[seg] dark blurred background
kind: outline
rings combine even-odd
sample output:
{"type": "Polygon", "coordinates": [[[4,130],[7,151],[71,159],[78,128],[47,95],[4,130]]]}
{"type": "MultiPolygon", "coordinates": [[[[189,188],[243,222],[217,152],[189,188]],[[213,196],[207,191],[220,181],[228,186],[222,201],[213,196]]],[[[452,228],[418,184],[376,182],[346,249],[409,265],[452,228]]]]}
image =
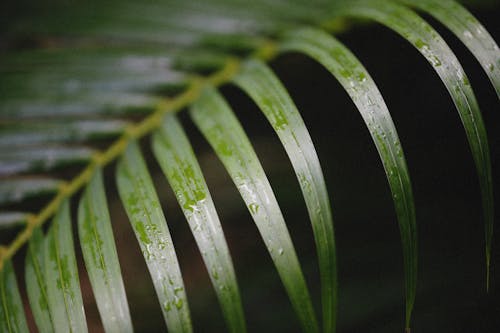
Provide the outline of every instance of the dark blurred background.
{"type": "MultiPolygon", "coordinates": [[[[491,285],[488,295],[485,286],[484,230],[477,176],[459,117],[443,84],[427,62],[412,46],[394,33],[378,25],[355,26],[339,37],[358,57],[371,74],[383,95],[396,125],[407,159],[415,195],[419,238],[419,277],[412,332],[498,332],[500,328],[500,271],[499,226],[495,228],[491,285]]],[[[270,64],[284,83],[301,112],[315,144],[323,169],[331,199],[336,233],[340,284],[338,333],[373,332],[402,332],[404,323],[403,270],[399,233],[389,188],[375,148],[360,116],[348,96],[330,74],[319,65],[304,56],[289,54],[276,59],[270,64]]],[[[298,323],[264,245],[243,202],[222,165],[186,115],[180,114],[199,159],[221,219],[232,254],[250,332],[299,332],[298,323]]],[[[272,129],[254,104],[234,86],[223,86],[222,91],[232,105],[253,143],[280,203],[319,313],[319,279],[311,228],[300,190],[287,157],[272,129]]],[[[149,141],[145,140],[144,147],[176,246],[186,285],[195,332],[225,332],[225,325],[196,245],[170,188],[148,149],[149,141]]],[[[136,332],[158,332],[166,329],[146,267],[116,192],[112,167],[106,170],[107,186],[117,246],[136,332]]],[[[442,35],[461,61],[477,96],[487,128],[491,152],[496,206],[500,210],[500,104],[492,86],[474,58],[454,36],[429,17],[424,16],[442,35]]],[[[486,27],[498,43],[500,39],[500,5],[489,7],[472,7],[472,11],[486,27]]],[[[101,331],[100,321],[86,274],[81,264],[80,273],[86,309],[92,333],[101,331]]],[[[18,278],[22,279],[23,254],[19,254],[18,278]]]]}

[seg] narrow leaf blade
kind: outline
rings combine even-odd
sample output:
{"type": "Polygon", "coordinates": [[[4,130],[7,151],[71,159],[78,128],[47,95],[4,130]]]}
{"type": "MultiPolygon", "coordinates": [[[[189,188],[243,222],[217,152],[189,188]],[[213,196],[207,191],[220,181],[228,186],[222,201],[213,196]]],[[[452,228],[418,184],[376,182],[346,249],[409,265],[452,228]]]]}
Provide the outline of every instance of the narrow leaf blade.
{"type": "Polygon", "coordinates": [[[343,45],[339,41],[320,30],[305,28],[288,33],[283,41],[282,48],[286,51],[297,51],[308,55],[320,63],[332,73],[341,84],[356,105],[369,130],[383,164],[392,193],[399,224],[404,255],[406,306],[407,326],[411,315],[416,291],[418,254],[417,249],[417,239],[415,209],[409,173],[397,133],[386,105],[378,89],[369,74],[356,57],[343,45]]]}
{"type": "Polygon", "coordinates": [[[29,177],[31,178],[15,179],[8,179],[0,181],[0,204],[7,204],[21,202],[26,199],[32,198],[43,195],[52,194],[56,192],[64,181],[48,178],[37,178],[29,177]]]}
{"type": "Polygon", "coordinates": [[[489,288],[489,273],[493,228],[494,211],[493,202],[493,191],[489,148],[487,134],[478,104],[468,79],[458,60],[446,43],[437,32],[414,12],[400,5],[386,1],[361,1],[345,6],[344,10],[350,15],[371,19],[393,30],[412,44],[427,60],[439,76],[446,87],[455,105],[463,124],[476,167],[480,185],[485,223],[485,230],[486,284],[489,288]]]}
{"type": "Polygon", "coordinates": [[[293,244],[277,201],[262,167],[250,142],[239,122],[230,108],[219,93],[212,89],[207,89],[193,106],[190,111],[191,117],[220,158],[238,189],[250,212],[257,226],[278,271],[303,328],[304,332],[317,332],[318,328],[311,300],[293,244]]]}
{"type": "Polygon", "coordinates": [[[17,332],[22,333],[28,331],[23,305],[20,295],[13,266],[10,260],[4,262],[3,268],[0,272],[0,328],[2,332],[7,332],[12,333],[17,332]]]}
{"type": "Polygon", "coordinates": [[[46,146],[42,147],[26,147],[21,150],[0,150],[0,176],[7,176],[20,173],[51,171],[55,169],[65,167],[71,165],[79,165],[83,164],[91,159],[93,153],[92,149],[85,147],[53,146],[46,146]]]}
{"type": "Polygon", "coordinates": [[[31,123],[27,122],[19,123],[11,123],[4,125],[0,125],[0,149],[12,149],[13,145],[18,147],[33,145],[70,143],[95,141],[101,139],[107,139],[116,137],[124,131],[128,123],[124,121],[115,119],[108,120],[102,119],[97,120],[59,121],[52,121],[46,120],[42,123],[31,123]]]}
{"type": "Polygon", "coordinates": [[[4,211],[0,212],[0,230],[14,228],[26,225],[26,224],[28,220],[32,214],[27,212],[11,211],[4,211]]]}
{"type": "Polygon", "coordinates": [[[28,248],[25,264],[25,270],[26,288],[29,301],[33,315],[39,331],[42,332],[54,332],[54,325],[52,315],[50,312],[47,291],[47,285],[45,275],[44,252],[44,242],[43,233],[40,228],[34,228],[32,236],[28,248]]]}
{"type": "Polygon", "coordinates": [[[234,82],[246,92],[259,107],[273,127],[281,141],[290,159],[300,184],[304,197],[311,221],[316,245],[320,271],[322,296],[323,320],[324,332],[330,332],[335,331],[337,306],[337,286],[336,255],[333,224],[328,196],[321,167],[312,141],[303,121],[296,107],[280,81],[265,64],[255,59],[244,63],[240,74],[235,77],[234,82]]]}
{"type": "Polygon", "coordinates": [[[164,120],[160,129],[154,133],[152,145],[154,154],[174,191],[194,236],[209,274],[223,312],[228,327],[231,332],[246,332],[246,326],[239,291],[231,258],[221,225],[207,186],[190,144],[180,124],[175,115],[167,115],[164,120]]]}
{"type": "Polygon", "coordinates": [[[131,320],[123,282],[110,220],[102,178],[102,170],[97,170],[84,193],[79,205],[78,218],[78,226],[80,242],[84,259],[99,311],[106,332],[133,332],[131,320]]]}
{"type": "Polygon", "coordinates": [[[73,240],[69,206],[69,202],[65,200],[53,220],[51,227],[46,237],[44,255],[45,274],[47,287],[48,302],[54,323],[54,328],[55,332],[87,332],[87,326],[80,287],[73,240]]]}
{"type": "Polygon", "coordinates": [[[500,49],[492,37],[485,28],[467,9],[457,2],[453,0],[397,0],[403,3],[423,11],[432,16],[444,25],[456,35],[478,60],[494,87],[498,97],[500,98],[500,49]]]}
{"type": "Polygon", "coordinates": [[[117,182],[119,195],[124,206],[148,267],[169,332],[192,332],[192,328],[184,285],[180,269],[170,233],[149,173],[137,143],[132,142],[119,162],[117,168],[117,182]]]}

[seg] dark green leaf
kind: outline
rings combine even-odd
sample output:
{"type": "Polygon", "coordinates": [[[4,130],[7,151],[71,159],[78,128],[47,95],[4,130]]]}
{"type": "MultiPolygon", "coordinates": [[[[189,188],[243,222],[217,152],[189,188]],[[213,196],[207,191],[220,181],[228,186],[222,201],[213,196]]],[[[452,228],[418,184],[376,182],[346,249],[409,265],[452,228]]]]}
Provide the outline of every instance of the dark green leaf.
{"type": "Polygon", "coordinates": [[[65,200],[53,220],[53,221],[45,240],[44,258],[45,274],[48,302],[53,321],[55,332],[87,332],[87,326],[80,287],[73,240],[72,227],[70,216],[69,201],[65,200]]]}
{"type": "Polygon", "coordinates": [[[23,178],[21,179],[8,179],[0,181],[0,203],[4,204],[20,202],[24,200],[42,195],[51,194],[55,193],[63,182],[59,180],[47,178],[23,178]]]}
{"type": "Polygon", "coordinates": [[[193,106],[190,112],[192,118],[220,158],[238,189],[250,212],[258,228],[279,273],[294,308],[300,320],[304,332],[318,332],[317,322],[309,293],[291,240],[282,214],[268,180],[246,134],[230,108],[221,96],[214,89],[207,89],[193,106]]]}
{"type": "Polygon", "coordinates": [[[432,16],[439,21],[454,33],[466,46],[476,58],[479,62],[495,88],[498,97],[500,98],[500,51],[498,46],[492,37],[479,21],[465,8],[460,4],[453,0],[397,0],[423,11],[432,16]]]}
{"type": "Polygon", "coordinates": [[[184,285],[177,258],[169,230],[150,176],[143,158],[136,142],[132,142],[119,162],[117,168],[117,183],[119,194],[133,228],[150,273],[169,332],[192,332],[190,316],[184,285]]]}
{"type": "Polygon", "coordinates": [[[334,232],[329,200],[320,164],[310,136],[296,107],[280,81],[266,65],[259,61],[251,60],[244,63],[240,74],[235,77],[234,82],[244,90],[256,103],[272,125],[281,141],[291,161],[301,187],[310,217],[316,244],[320,270],[324,332],[334,331],[336,324],[337,302],[337,280],[334,232]]]}
{"type": "Polygon", "coordinates": [[[65,166],[82,164],[89,161],[93,155],[93,150],[85,147],[49,146],[43,147],[26,147],[20,150],[16,150],[0,151],[0,176],[6,176],[18,173],[33,172],[39,172],[48,171],[65,166]]]}
{"type": "Polygon", "coordinates": [[[121,120],[80,120],[78,121],[45,121],[42,123],[28,123],[0,125],[0,149],[12,149],[13,146],[24,146],[38,144],[86,142],[116,137],[124,131],[128,123],[121,120]]]}
{"type": "Polygon", "coordinates": [[[24,310],[18,287],[14,270],[11,261],[9,260],[4,262],[2,269],[0,272],[0,331],[5,332],[12,333],[16,332],[23,333],[28,331],[24,310]]]}
{"type": "Polygon", "coordinates": [[[29,213],[13,211],[5,211],[0,212],[0,230],[13,228],[25,225],[30,215],[29,213]]]}
{"type": "Polygon", "coordinates": [[[342,44],[334,38],[320,30],[312,29],[301,29],[287,34],[282,45],[284,51],[298,51],[306,54],[322,64],[333,74],[350,96],[360,112],[376,146],[383,164],[392,193],[399,224],[404,254],[406,305],[407,326],[411,315],[416,291],[418,254],[415,209],[410,179],[401,145],[394,125],[386,105],[374,82],[366,70],[354,55],[342,44]]]}
{"type": "Polygon", "coordinates": [[[49,333],[54,331],[54,324],[49,307],[47,291],[47,285],[45,275],[45,266],[44,262],[45,258],[44,249],[44,240],[43,233],[39,227],[33,229],[33,233],[30,241],[28,245],[28,249],[25,264],[25,270],[26,288],[29,301],[34,318],[39,331],[49,333]]]}
{"type": "Polygon", "coordinates": [[[165,118],[160,129],[153,134],[153,152],[169,182],[184,213],[199,248],[224,314],[229,330],[235,333],[246,332],[246,326],[236,278],[230,254],[218,216],[200,168],[195,157],[190,144],[182,128],[175,115],[169,114],[165,118]]]}
{"type": "Polygon", "coordinates": [[[106,200],[101,171],[97,170],[84,193],[79,205],[78,216],[78,226],[80,242],[84,259],[99,311],[106,332],[133,332],[133,329],[123,283],[106,200]]]}
{"type": "Polygon", "coordinates": [[[350,3],[343,8],[349,15],[371,19],[392,29],[412,44],[428,61],[439,76],[446,87],[458,111],[466,133],[478,174],[483,205],[483,212],[485,221],[486,247],[486,285],[489,286],[489,271],[492,241],[494,212],[493,207],[493,193],[490,156],[487,135],[478,104],[465,72],[454,54],[437,32],[414,12],[402,6],[386,1],[370,0],[350,3]]]}

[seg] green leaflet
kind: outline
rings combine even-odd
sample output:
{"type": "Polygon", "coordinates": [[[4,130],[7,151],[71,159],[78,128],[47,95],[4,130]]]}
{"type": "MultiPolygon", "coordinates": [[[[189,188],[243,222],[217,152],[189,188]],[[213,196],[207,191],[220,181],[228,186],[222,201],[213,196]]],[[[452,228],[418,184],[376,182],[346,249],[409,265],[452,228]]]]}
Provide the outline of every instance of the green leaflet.
{"type": "Polygon", "coordinates": [[[210,73],[222,68],[223,68],[229,56],[223,53],[217,52],[203,51],[205,52],[187,52],[176,54],[173,58],[172,67],[176,70],[187,72],[210,73]]]}
{"type": "Polygon", "coordinates": [[[24,146],[37,144],[77,142],[83,142],[114,138],[123,132],[127,126],[127,122],[114,119],[110,120],[98,119],[100,120],[54,121],[45,121],[42,123],[27,123],[0,125],[0,149],[12,149],[12,146],[24,146]]]}
{"type": "Polygon", "coordinates": [[[408,328],[415,297],[417,278],[417,236],[415,210],[410,178],[401,146],[396,130],[386,105],[377,87],[367,71],[355,56],[340,42],[326,33],[320,30],[306,28],[287,33],[281,46],[283,51],[297,51],[308,55],[320,63],[332,73],[348,93],[356,105],[366,124],[375,143],[384,167],[392,193],[398,219],[404,255],[406,304],[406,323],[408,328]]]}
{"type": "Polygon", "coordinates": [[[21,150],[0,150],[0,176],[6,176],[19,173],[51,171],[57,168],[70,165],[82,164],[90,160],[94,150],[84,147],[54,146],[44,146],[42,150],[40,147],[26,147],[21,150]]]}
{"type": "Polygon", "coordinates": [[[63,182],[57,179],[45,178],[31,178],[19,179],[6,179],[0,181],[0,204],[16,203],[31,198],[46,194],[51,194],[55,193],[63,182]]]}
{"type": "Polygon", "coordinates": [[[494,213],[493,202],[493,194],[490,156],[486,131],[478,105],[468,79],[458,60],[445,42],[435,30],[416,14],[402,6],[386,1],[370,1],[349,2],[343,9],[348,15],[372,19],[392,29],[414,45],[433,67],[445,85],[458,111],[466,133],[478,174],[482,197],[486,239],[485,246],[486,268],[486,284],[488,290],[489,282],[489,272],[494,213]]]}
{"type": "Polygon", "coordinates": [[[2,119],[14,122],[19,122],[25,120],[44,120],[49,117],[64,119],[78,119],[84,117],[96,117],[125,116],[147,114],[153,112],[159,101],[156,97],[134,93],[112,93],[101,96],[99,91],[95,91],[87,96],[79,96],[78,99],[72,98],[53,100],[49,100],[43,97],[40,98],[32,96],[29,98],[7,101],[1,103],[2,119]]]}
{"type": "Polygon", "coordinates": [[[318,332],[318,326],[311,300],[295,251],[279,206],[267,178],[246,134],[229,106],[215,89],[208,88],[202,94],[199,100],[191,107],[190,114],[192,119],[216,152],[232,178],[248,208],[258,228],[279,273],[294,308],[305,332],[318,332]]]}
{"type": "Polygon", "coordinates": [[[169,332],[192,332],[191,320],[183,281],[177,258],[169,230],[150,176],[144,160],[136,143],[132,142],[118,163],[117,170],[117,183],[119,194],[133,228],[150,273],[169,332]]]}
{"type": "Polygon", "coordinates": [[[73,242],[72,227],[70,216],[69,201],[65,200],[53,220],[52,224],[45,240],[44,261],[48,303],[52,316],[54,327],[54,331],[58,333],[69,332],[87,332],[87,326],[80,287],[73,242]]]}
{"type": "Polygon", "coordinates": [[[78,228],[81,247],[87,270],[102,321],[106,332],[133,332],[132,324],[122,278],[107,205],[101,170],[97,170],[84,193],[80,202],[78,213],[78,228]]]}
{"type": "Polygon", "coordinates": [[[4,211],[0,212],[0,230],[13,228],[25,225],[27,222],[30,215],[30,214],[26,212],[10,211],[4,211]]]}
{"type": "Polygon", "coordinates": [[[54,332],[54,325],[48,304],[47,287],[45,276],[44,253],[44,242],[43,233],[39,227],[33,229],[33,233],[29,243],[25,263],[25,270],[26,288],[29,301],[33,315],[39,331],[42,332],[54,332]]]}
{"type": "Polygon", "coordinates": [[[273,127],[282,143],[290,159],[300,184],[311,220],[318,256],[321,281],[323,317],[323,325],[325,333],[334,331],[336,326],[337,290],[336,256],[333,223],[331,215],[329,200],[320,164],[310,136],[296,107],[285,89],[279,80],[265,64],[256,60],[251,60],[244,63],[240,73],[234,79],[234,83],[243,89],[254,101],[265,115],[273,127]]]}
{"type": "Polygon", "coordinates": [[[70,98],[76,100],[84,99],[96,94],[102,97],[109,96],[117,93],[136,92],[149,92],[158,86],[183,79],[182,74],[172,71],[169,67],[169,60],[159,48],[154,49],[142,48],[140,53],[135,47],[121,47],[75,48],[67,47],[34,50],[30,52],[20,51],[7,52],[3,55],[0,70],[4,78],[0,83],[3,93],[0,100],[23,99],[27,94],[46,100],[58,101],[70,98]]]}
{"type": "Polygon", "coordinates": [[[237,283],[232,262],[220,222],[202,173],[190,144],[176,116],[169,114],[165,118],[160,129],[153,134],[152,146],[154,154],[170,184],[183,211],[199,248],[221,306],[229,331],[237,333],[246,331],[246,325],[237,283]]]}
{"type": "Polygon", "coordinates": [[[497,44],[488,32],[483,26],[467,9],[457,2],[453,0],[396,0],[423,11],[432,16],[439,21],[454,33],[466,46],[476,58],[483,68],[494,87],[499,98],[500,98],[500,51],[497,44]]]}
{"type": "Polygon", "coordinates": [[[4,262],[3,268],[0,272],[0,332],[10,332],[8,333],[18,332],[23,333],[28,331],[23,305],[19,292],[15,274],[11,261],[9,260],[4,262]]]}
{"type": "Polygon", "coordinates": [[[247,35],[243,33],[236,34],[208,34],[200,37],[198,41],[201,47],[205,47],[225,52],[240,54],[248,54],[257,49],[259,45],[262,41],[258,37],[252,36],[247,35]]]}

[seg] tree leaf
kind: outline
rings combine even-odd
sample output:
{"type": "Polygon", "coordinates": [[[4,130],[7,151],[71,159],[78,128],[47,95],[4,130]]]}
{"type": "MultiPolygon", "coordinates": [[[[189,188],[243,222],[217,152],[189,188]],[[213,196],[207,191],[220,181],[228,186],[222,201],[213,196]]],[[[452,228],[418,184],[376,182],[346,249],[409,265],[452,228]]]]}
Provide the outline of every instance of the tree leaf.
{"type": "Polygon", "coordinates": [[[39,331],[42,332],[54,332],[54,324],[52,316],[50,312],[47,293],[47,285],[45,276],[44,251],[44,239],[42,230],[36,226],[33,230],[31,239],[28,245],[28,249],[25,264],[25,270],[26,288],[29,301],[33,315],[39,331]]]}
{"type": "Polygon", "coordinates": [[[74,247],[69,205],[69,201],[65,199],[54,218],[45,240],[44,261],[47,290],[48,302],[54,325],[54,332],[87,332],[87,326],[80,287],[74,247]]]}
{"type": "Polygon", "coordinates": [[[309,134],[296,107],[280,81],[264,63],[256,60],[249,60],[242,65],[241,73],[234,78],[234,83],[243,89],[254,101],[259,107],[273,127],[281,141],[290,159],[300,184],[311,220],[316,245],[320,271],[322,296],[323,320],[324,332],[330,332],[335,331],[337,306],[337,285],[336,256],[333,223],[331,215],[329,200],[322,172],[316,152],[309,134]]]}
{"type": "Polygon", "coordinates": [[[49,178],[31,178],[13,179],[0,180],[0,204],[18,203],[26,199],[37,197],[43,195],[55,193],[63,183],[63,181],[49,178]]]}
{"type": "Polygon", "coordinates": [[[494,212],[491,166],[487,135],[478,104],[465,72],[454,54],[437,32],[414,12],[402,6],[386,1],[377,1],[373,0],[368,2],[364,1],[350,3],[343,8],[349,15],[371,19],[376,21],[395,31],[416,47],[432,66],[445,85],[458,111],[466,133],[478,174],[483,205],[486,240],[485,244],[486,270],[486,286],[489,287],[489,272],[494,212]]]}
{"type": "Polygon", "coordinates": [[[79,96],[78,100],[73,97],[66,100],[60,98],[54,101],[48,100],[45,96],[41,98],[34,97],[9,100],[1,103],[2,119],[12,121],[32,120],[41,119],[45,120],[49,118],[62,119],[78,119],[82,117],[96,117],[125,116],[147,114],[152,113],[160,100],[159,98],[135,93],[110,93],[103,95],[96,91],[88,96],[79,96]]]}
{"type": "Polygon", "coordinates": [[[117,170],[117,184],[120,197],[124,206],[148,267],[169,332],[192,332],[191,322],[183,280],[169,230],[150,176],[143,158],[136,142],[132,142],[118,163],[117,170]]]}
{"type": "Polygon", "coordinates": [[[97,170],[84,193],[79,205],[78,216],[78,228],[81,247],[87,270],[102,321],[106,332],[133,332],[132,324],[121,273],[106,200],[106,196],[102,180],[102,170],[97,170]]]}
{"type": "Polygon", "coordinates": [[[221,225],[207,186],[190,144],[180,124],[175,115],[170,114],[165,117],[159,130],[154,133],[152,144],[154,154],[159,163],[173,190],[187,220],[199,248],[221,306],[228,327],[231,332],[246,332],[246,325],[238,287],[231,258],[221,225]]]}
{"type": "Polygon", "coordinates": [[[0,275],[0,328],[2,332],[7,332],[11,333],[18,332],[20,333],[28,331],[24,310],[16,279],[15,273],[11,261],[8,260],[4,262],[0,275]]]}
{"type": "Polygon", "coordinates": [[[498,97],[500,98],[500,51],[498,46],[492,37],[484,27],[467,9],[457,2],[453,0],[397,0],[407,5],[414,7],[432,16],[453,32],[464,44],[478,60],[494,87],[498,97]]]}
{"type": "Polygon", "coordinates": [[[281,278],[304,331],[309,332],[318,332],[318,326],[311,300],[294,247],[279,206],[267,178],[246,134],[229,106],[215,89],[207,88],[202,94],[200,98],[192,107],[190,111],[191,117],[222,161],[239,191],[261,234],[281,278]]]}
{"type": "Polygon", "coordinates": [[[65,166],[82,164],[89,161],[93,155],[93,150],[85,147],[53,146],[46,146],[41,149],[38,147],[26,147],[21,150],[14,150],[0,151],[0,176],[6,176],[19,173],[50,171],[65,166]]]}
{"type": "Polygon", "coordinates": [[[45,121],[42,123],[19,123],[4,125],[0,125],[0,149],[12,149],[13,146],[24,146],[37,144],[38,145],[49,143],[67,143],[84,142],[114,138],[121,134],[126,128],[127,122],[120,120],[101,120],[55,121],[45,121]]]}
{"type": "Polygon", "coordinates": [[[320,63],[332,73],[351,97],[369,130],[383,164],[392,193],[398,219],[404,255],[407,327],[408,327],[415,298],[417,278],[417,263],[418,262],[416,220],[414,202],[410,179],[403,152],[396,130],[386,105],[378,89],[369,74],[359,61],[347,48],[334,38],[320,30],[307,28],[287,33],[281,46],[284,51],[297,51],[308,55],[320,63]]]}
{"type": "Polygon", "coordinates": [[[21,226],[26,225],[27,222],[31,214],[26,212],[12,211],[4,211],[0,212],[0,230],[13,228],[21,226]]]}

